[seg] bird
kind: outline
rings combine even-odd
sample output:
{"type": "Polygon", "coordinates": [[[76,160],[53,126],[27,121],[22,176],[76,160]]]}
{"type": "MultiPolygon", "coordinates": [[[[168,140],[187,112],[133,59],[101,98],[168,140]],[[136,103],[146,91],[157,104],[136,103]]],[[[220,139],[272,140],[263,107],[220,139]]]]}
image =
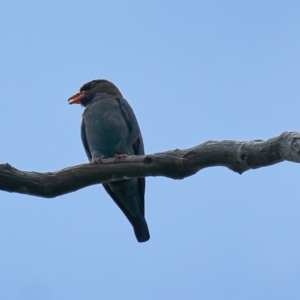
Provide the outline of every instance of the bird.
{"type": "MultiPolygon", "coordinates": [[[[103,79],[97,79],[86,83],[80,88],[79,92],[68,98],[69,104],[80,104],[85,107],[82,117],[81,130],[81,137],[85,152],[90,162],[102,161],[103,158],[108,158],[115,157],[117,159],[132,155],[144,155],[144,144],[139,125],[135,115],[129,103],[125,100],[117,87],[110,81],[103,79]]],[[[130,179],[106,183],[102,183],[105,190],[125,215],[133,227],[136,238],[138,242],[147,242],[150,238],[149,230],[145,217],[145,206],[144,202],[145,186],[145,178],[132,178],[130,179]]]]}

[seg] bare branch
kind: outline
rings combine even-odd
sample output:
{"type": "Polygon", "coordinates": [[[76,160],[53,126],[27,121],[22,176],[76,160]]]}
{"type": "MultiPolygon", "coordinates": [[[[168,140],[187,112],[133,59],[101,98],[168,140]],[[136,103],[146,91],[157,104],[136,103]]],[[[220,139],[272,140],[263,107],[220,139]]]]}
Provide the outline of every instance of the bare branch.
{"type": "Polygon", "coordinates": [[[136,177],[159,176],[163,176],[175,179],[181,179],[193,175],[203,168],[215,166],[224,166],[240,174],[250,169],[254,169],[275,164],[284,161],[300,162],[300,133],[296,132],[285,132],[280,135],[265,141],[259,140],[240,142],[227,140],[221,141],[209,141],[192,148],[181,150],[176,150],[142,156],[129,156],[123,159],[116,160],[115,158],[105,159],[100,163],[91,163],[79,165],[67,168],[54,172],[41,173],[35,172],[26,172],[18,170],[7,164],[0,164],[0,190],[50,198],[65,194],[91,185],[136,177]]]}

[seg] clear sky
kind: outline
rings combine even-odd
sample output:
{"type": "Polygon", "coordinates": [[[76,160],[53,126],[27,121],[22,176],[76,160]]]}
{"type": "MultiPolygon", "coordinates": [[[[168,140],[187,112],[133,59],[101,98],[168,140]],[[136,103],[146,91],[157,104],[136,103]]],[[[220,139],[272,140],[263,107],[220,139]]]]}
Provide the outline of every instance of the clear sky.
{"type": "MultiPolygon", "coordinates": [[[[237,140],[268,139],[287,130],[300,130],[299,109],[300,77],[300,1],[176,1],[2,1],[0,10],[1,120],[0,163],[9,163],[19,169],[29,171],[53,171],[87,161],[80,139],[81,106],[68,106],[67,99],[86,82],[98,78],[105,78],[115,83],[134,109],[142,130],[147,153],[192,147],[208,140],[237,140]]],[[[205,169],[194,176],[178,181],[160,177],[147,178],[146,197],[146,215],[151,235],[150,242],[138,244],[129,223],[101,186],[95,186],[53,199],[0,192],[0,300],[127,299],[177,299],[233,300],[300,299],[300,194],[299,185],[300,165],[286,162],[274,166],[246,172],[241,176],[223,167],[205,169]]]]}

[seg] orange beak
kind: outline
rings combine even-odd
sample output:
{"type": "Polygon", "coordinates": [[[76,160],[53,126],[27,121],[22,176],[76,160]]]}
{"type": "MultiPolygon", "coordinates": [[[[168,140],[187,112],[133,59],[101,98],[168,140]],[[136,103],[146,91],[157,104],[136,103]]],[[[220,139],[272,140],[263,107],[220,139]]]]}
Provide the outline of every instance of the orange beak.
{"type": "Polygon", "coordinates": [[[81,92],[79,92],[75,94],[68,99],[70,105],[71,104],[80,104],[82,99],[85,97],[85,92],[83,91],[81,92]]]}

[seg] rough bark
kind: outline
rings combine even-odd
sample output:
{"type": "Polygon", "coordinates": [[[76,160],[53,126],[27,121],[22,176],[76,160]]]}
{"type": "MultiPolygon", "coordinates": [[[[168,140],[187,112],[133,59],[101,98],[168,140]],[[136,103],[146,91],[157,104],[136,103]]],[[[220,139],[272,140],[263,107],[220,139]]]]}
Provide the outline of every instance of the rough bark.
{"type": "Polygon", "coordinates": [[[226,140],[222,141],[209,141],[192,148],[181,150],[175,150],[142,156],[130,156],[116,160],[115,158],[103,159],[101,163],[89,163],[66,168],[55,172],[40,173],[36,172],[27,172],[18,170],[8,164],[0,164],[0,190],[38,196],[42,197],[51,198],[71,192],[92,185],[111,181],[122,180],[134,177],[163,176],[175,179],[182,179],[192,175],[204,168],[215,166],[224,166],[240,174],[250,169],[254,169],[275,164],[284,161],[300,162],[300,133],[296,132],[285,132],[280,135],[265,141],[261,140],[247,141],[242,142],[226,140]]]}

